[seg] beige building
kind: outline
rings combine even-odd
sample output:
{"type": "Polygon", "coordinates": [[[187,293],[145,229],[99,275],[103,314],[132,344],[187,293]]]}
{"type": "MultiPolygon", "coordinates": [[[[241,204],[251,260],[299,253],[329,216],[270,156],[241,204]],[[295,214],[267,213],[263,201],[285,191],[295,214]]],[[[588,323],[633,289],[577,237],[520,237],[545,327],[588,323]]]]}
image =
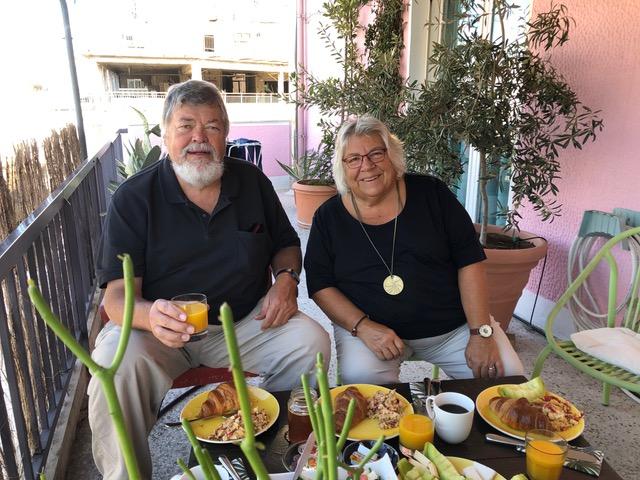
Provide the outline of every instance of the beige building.
{"type": "Polygon", "coordinates": [[[112,98],[162,98],[171,84],[193,78],[212,81],[228,94],[227,102],[271,103],[276,94],[288,93],[288,75],[294,68],[295,22],[295,5],[292,0],[236,0],[232,1],[212,0],[184,0],[178,4],[165,1],[143,0],[116,0],[109,2],[96,2],[85,0],[75,4],[73,13],[74,39],[77,57],[81,59],[79,67],[84,81],[82,97],[96,97],[105,95],[112,98]]]}

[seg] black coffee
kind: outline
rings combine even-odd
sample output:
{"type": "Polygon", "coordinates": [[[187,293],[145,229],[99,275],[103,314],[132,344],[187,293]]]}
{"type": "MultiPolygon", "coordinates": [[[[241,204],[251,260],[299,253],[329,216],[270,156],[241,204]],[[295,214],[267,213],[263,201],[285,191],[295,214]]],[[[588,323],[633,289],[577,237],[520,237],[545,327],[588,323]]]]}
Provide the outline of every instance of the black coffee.
{"type": "Polygon", "coordinates": [[[438,405],[438,409],[439,408],[444,411],[451,413],[458,414],[463,414],[468,412],[469,411],[465,408],[459,405],[455,404],[445,404],[443,405],[438,405]]]}

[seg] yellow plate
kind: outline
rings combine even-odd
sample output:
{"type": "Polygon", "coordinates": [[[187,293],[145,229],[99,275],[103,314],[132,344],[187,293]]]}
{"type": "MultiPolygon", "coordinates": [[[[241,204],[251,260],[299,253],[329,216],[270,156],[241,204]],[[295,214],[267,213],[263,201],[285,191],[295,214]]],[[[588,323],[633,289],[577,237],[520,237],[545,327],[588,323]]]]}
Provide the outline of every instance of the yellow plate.
{"type": "MultiPolygon", "coordinates": [[[[273,425],[279,416],[280,408],[276,398],[268,392],[262,389],[248,385],[251,406],[261,408],[265,410],[269,419],[269,423],[262,429],[254,433],[257,435],[265,431],[273,425]]],[[[209,438],[220,424],[224,421],[224,417],[218,416],[200,420],[195,420],[191,422],[191,426],[197,438],[202,441],[217,444],[238,443],[243,439],[229,440],[213,440],[209,438]]],[[[180,415],[180,419],[187,418],[194,418],[198,416],[201,406],[207,398],[209,391],[205,391],[191,399],[185,406],[180,415]]]]}
{"type": "MultiPolygon", "coordinates": [[[[480,462],[476,462],[464,458],[448,456],[448,458],[457,470],[459,474],[463,475],[463,469],[476,463],[480,464],[480,462]]],[[[506,480],[504,477],[496,472],[496,474],[493,478],[493,480],[506,480]]]]}
{"type": "MultiPolygon", "coordinates": [[[[348,439],[353,441],[360,440],[375,440],[382,435],[387,439],[395,437],[399,434],[399,428],[390,429],[384,430],[378,427],[378,420],[367,418],[355,426],[350,429],[348,439]]],[[[336,396],[347,388],[352,386],[357,388],[364,397],[368,399],[374,396],[377,391],[381,391],[385,393],[391,391],[387,388],[368,384],[354,384],[352,385],[345,385],[334,388],[330,391],[332,403],[335,401],[336,396]]],[[[413,406],[401,395],[396,393],[404,406],[401,416],[413,413],[413,406]]]]}
{"type": "MultiPolygon", "coordinates": [[[[476,408],[481,417],[492,426],[501,432],[518,439],[524,440],[525,435],[525,431],[513,429],[501,421],[489,406],[490,399],[496,396],[500,396],[498,392],[498,388],[504,385],[496,385],[483,390],[476,399],[476,408]]],[[[568,441],[572,440],[580,436],[583,431],[585,426],[584,417],[582,417],[578,423],[572,427],[566,430],[558,432],[561,435],[568,441]]],[[[570,402],[569,402],[576,413],[580,411],[570,402]]],[[[562,397],[552,392],[545,392],[548,394],[552,394],[562,399],[562,397]]]]}

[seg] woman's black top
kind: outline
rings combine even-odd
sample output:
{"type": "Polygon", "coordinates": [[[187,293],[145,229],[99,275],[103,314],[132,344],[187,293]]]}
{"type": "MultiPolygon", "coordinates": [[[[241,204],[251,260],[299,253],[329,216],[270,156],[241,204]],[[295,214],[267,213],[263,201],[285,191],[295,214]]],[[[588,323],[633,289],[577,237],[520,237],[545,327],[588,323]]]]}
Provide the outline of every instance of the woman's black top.
{"type": "MultiPolygon", "coordinates": [[[[322,205],[314,216],[304,261],[309,295],[329,287],[335,287],[375,321],[392,328],[401,338],[412,339],[437,336],[451,331],[466,322],[458,285],[458,269],[486,259],[470,218],[466,211],[443,182],[431,176],[405,175],[407,197],[404,208],[398,217],[394,265],[392,270],[404,280],[404,290],[394,297],[384,292],[383,283],[389,272],[366,237],[358,221],[348,213],[338,195],[322,205]]],[[[394,224],[393,220],[385,224],[376,226],[364,225],[371,239],[387,264],[390,266],[394,224]]]]}

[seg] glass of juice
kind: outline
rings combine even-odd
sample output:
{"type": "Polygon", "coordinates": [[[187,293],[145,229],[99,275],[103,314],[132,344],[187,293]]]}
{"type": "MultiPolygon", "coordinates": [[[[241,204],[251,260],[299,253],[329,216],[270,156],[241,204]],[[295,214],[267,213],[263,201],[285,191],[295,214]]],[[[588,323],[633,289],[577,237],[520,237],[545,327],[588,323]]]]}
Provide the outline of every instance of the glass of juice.
{"type": "Polygon", "coordinates": [[[525,438],[526,462],[526,468],[527,474],[531,480],[557,480],[560,478],[564,462],[568,447],[566,440],[558,434],[549,430],[539,429],[527,431],[525,438]]]}
{"type": "Polygon", "coordinates": [[[208,312],[207,299],[206,295],[198,293],[189,293],[173,297],[171,301],[188,314],[186,322],[194,326],[194,333],[191,335],[190,342],[197,341],[207,336],[208,332],[208,312]]]}
{"type": "Polygon", "coordinates": [[[432,419],[425,415],[417,414],[408,414],[401,418],[399,424],[399,437],[400,449],[406,457],[411,454],[413,450],[419,450],[421,453],[426,442],[433,442],[434,436],[434,427],[432,419]]]}

